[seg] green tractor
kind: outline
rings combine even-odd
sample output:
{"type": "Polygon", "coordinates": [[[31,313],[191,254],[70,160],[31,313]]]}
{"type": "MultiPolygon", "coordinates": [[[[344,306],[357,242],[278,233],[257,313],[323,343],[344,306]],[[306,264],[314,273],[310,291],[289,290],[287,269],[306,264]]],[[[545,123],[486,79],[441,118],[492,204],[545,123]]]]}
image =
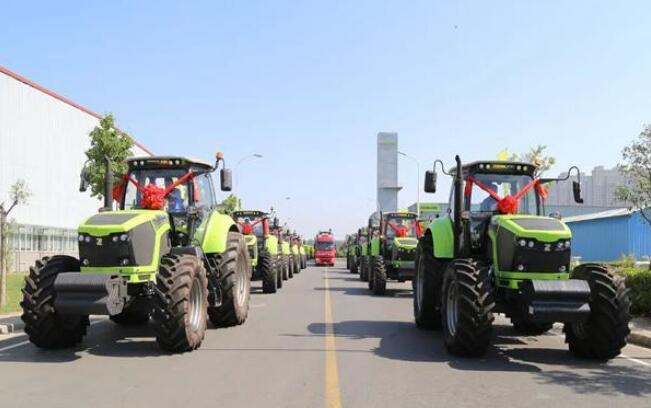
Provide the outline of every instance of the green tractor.
{"type": "Polygon", "coordinates": [[[307,252],[301,236],[297,234],[296,237],[299,251],[300,269],[306,269],[307,267],[307,252]]]}
{"type": "Polygon", "coordinates": [[[369,261],[369,234],[369,230],[366,226],[358,230],[356,243],[357,251],[357,259],[360,281],[368,281],[369,261]]]}
{"type": "Polygon", "coordinates": [[[292,270],[293,275],[300,273],[301,269],[302,269],[301,264],[301,257],[299,245],[299,241],[295,232],[291,234],[288,229],[287,234],[290,244],[290,250],[291,254],[290,259],[290,263],[292,270]]]}
{"type": "Polygon", "coordinates": [[[358,234],[354,233],[346,237],[346,246],[347,260],[346,258],[347,265],[347,269],[352,273],[358,273],[358,248],[357,244],[358,234]]]}
{"type": "Polygon", "coordinates": [[[450,353],[465,356],[481,356],[490,345],[494,313],[501,313],[509,317],[516,331],[529,335],[543,334],[557,322],[564,323],[565,339],[572,354],[586,358],[604,360],[613,359],[627,343],[630,301],[623,280],[603,264],[584,264],[570,270],[572,231],[557,217],[545,217],[546,184],[568,180],[573,169],[578,175],[573,183],[574,200],[582,204],[579,169],[574,167],[561,179],[538,178],[535,164],[513,162],[474,162],[463,166],[457,155],[455,168],[447,173],[440,160],[435,161],[433,170],[425,174],[425,192],[436,192],[436,165],[440,163],[444,173],[454,178],[448,215],[434,220],[427,228],[418,245],[416,275],[414,287],[414,313],[416,325],[421,328],[442,328],[445,345],[450,353]]]}
{"type": "MultiPolygon", "coordinates": [[[[29,340],[39,348],[56,349],[76,346],[86,334],[90,315],[108,315],[117,325],[145,325],[151,318],[157,341],[161,348],[170,352],[185,352],[198,348],[204,338],[208,319],[219,327],[242,324],[248,316],[250,285],[249,275],[250,263],[244,239],[231,217],[219,213],[211,175],[224,159],[220,152],[214,165],[178,157],[158,157],[132,158],[128,160],[128,173],[121,177],[121,182],[113,188],[114,177],[110,160],[106,160],[104,195],[104,208],[97,214],[83,221],[78,228],[79,259],[70,256],[58,255],[37,261],[25,281],[22,318],[29,340]],[[118,202],[119,210],[113,211],[113,199],[118,202]]],[[[222,191],[231,191],[231,170],[222,168],[220,176],[222,191]]],[[[80,190],[85,191],[89,184],[90,172],[84,166],[80,190]]]]}
{"type": "Polygon", "coordinates": [[[276,261],[279,269],[280,284],[282,287],[282,282],[294,277],[293,276],[293,269],[291,266],[291,247],[285,229],[280,226],[277,218],[275,217],[271,232],[278,240],[279,244],[278,257],[276,261]]]}
{"type": "Polygon", "coordinates": [[[240,210],[232,213],[233,218],[240,228],[243,234],[247,245],[252,268],[252,278],[255,280],[262,280],[262,285],[263,293],[277,293],[279,281],[282,286],[282,279],[279,280],[279,269],[276,262],[279,252],[279,245],[278,238],[270,233],[269,215],[262,211],[248,211],[240,210]]]}
{"type": "Polygon", "coordinates": [[[386,284],[388,279],[404,282],[413,278],[417,243],[420,235],[420,230],[417,214],[409,212],[391,212],[380,214],[380,223],[378,233],[371,239],[370,248],[369,288],[374,295],[384,295],[386,291],[386,284]]]}

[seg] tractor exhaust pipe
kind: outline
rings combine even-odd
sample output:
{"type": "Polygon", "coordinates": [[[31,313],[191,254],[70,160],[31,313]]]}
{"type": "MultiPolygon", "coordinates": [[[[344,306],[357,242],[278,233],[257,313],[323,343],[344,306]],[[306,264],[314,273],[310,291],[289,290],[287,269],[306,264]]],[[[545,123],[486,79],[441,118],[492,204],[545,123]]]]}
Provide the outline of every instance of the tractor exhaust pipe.
{"type": "Polygon", "coordinates": [[[458,154],[455,157],[456,164],[454,196],[454,204],[455,210],[453,215],[454,217],[454,254],[455,258],[459,258],[463,243],[463,232],[464,230],[462,222],[462,204],[463,194],[462,190],[463,186],[462,174],[462,163],[458,154]]]}
{"type": "Polygon", "coordinates": [[[113,182],[114,176],[112,168],[112,163],[111,159],[107,156],[105,156],[105,168],[104,191],[104,206],[102,209],[103,212],[110,211],[112,210],[112,205],[113,197],[112,199],[113,182]]]}

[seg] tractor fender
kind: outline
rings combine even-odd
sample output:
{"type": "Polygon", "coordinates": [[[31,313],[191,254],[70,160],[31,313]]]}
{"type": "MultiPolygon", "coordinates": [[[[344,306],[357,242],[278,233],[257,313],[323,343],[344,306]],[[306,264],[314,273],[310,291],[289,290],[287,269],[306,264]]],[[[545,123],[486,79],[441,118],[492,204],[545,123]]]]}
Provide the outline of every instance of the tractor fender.
{"type": "Polygon", "coordinates": [[[370,255],[373,256],[379,256],[380,254],[380,247],[381,243],[380,242],[380,238],[374,238],[371,240],[371,244],[370,248],[371,252],[370,255]]]}
{"type": "Polygon", "coordinates": [[[273,256],[277,256],[279,251],[278,250],[279,247],[278,242],[278,238],[275,236],[271,235],[265,238],[265,247],[268,252],[273,256]]]}
{"type": "Polygon", "coordinates": [[[454,258],[454,238],[452,221],[450,217],[445,217],[434,220],[427,228],[432,237],[433,249],[435,258],[454,258]]]}
{"type": "Polygon", "coordinates": [[[207,219],[204,224],[197,229],[197,238],[203,251],[208,254],[215,253],[222,253],[226,251],[229,232],[239,232],[237,226],[231,217],[214,211],[207,219]]]}

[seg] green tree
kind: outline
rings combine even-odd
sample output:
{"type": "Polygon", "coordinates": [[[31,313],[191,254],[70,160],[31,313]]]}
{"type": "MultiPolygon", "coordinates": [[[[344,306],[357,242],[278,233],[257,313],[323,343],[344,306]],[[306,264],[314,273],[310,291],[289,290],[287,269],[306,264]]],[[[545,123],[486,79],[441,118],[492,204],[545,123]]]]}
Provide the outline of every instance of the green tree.
{"type": "Polygon", "coordinates": [[[529,151],[525,153],[519,154],[513,154],[510,158],[510,160],[515,161],[519,161],[534,164],[538,166],[536,174],[539,176],[543,173],[547,171],[556,163],[556,159],[552,156],[544,155],[547,148],[547,145],[536,145],[538,146],[531,147],[529,151]]]}
{"type": "Polygon", "coordinates": [[[618,169],[628,180],[627,185],[621,185],[616,188],[615,195],[617,198],[631,204],[634,208],[639,208],[642,216],[651,227],[651,125],[645,125],[638,138],[625,147],[622,152],[622,163],[618,164],[618,169]]]}
{"type": "Polygon", "coordinates": [[[109,157],[112,162],[112,169],[115,175],[114,183],[118,182],[120,175],[127,172],[127,166],[126,162],[127,158],[131,156],[131,149],[134,143],[130,136],[115,127],[115,120],[113,114],[109,114],[100,119],[100,125],[95,127],[89,134],[90,140],[90,147],[85,153],[88,160],[87,168],[90,176],[91,197],[103,198],[105,167],[105,157],[109,157]]]}
{"type": "Polygon", "coordinates": [[[4,202],[0,202],[0,307],[5,307],[7,302],[7,256],[8,252],[7,237],[10,229],[7,224],[8,216],[16,206],[26,204],[31,194],[24,180],[18,180],[10,187],[10,200],[11,204],[6,209],[4,202]]]}
{"type": "Polygon", "coordinates": [[[235,211],[241,208],[241,201],[236,195],[232,194],[231,194],[223,200],[220,206],[222,211],[227,214],[231,214],[235,211]]]}

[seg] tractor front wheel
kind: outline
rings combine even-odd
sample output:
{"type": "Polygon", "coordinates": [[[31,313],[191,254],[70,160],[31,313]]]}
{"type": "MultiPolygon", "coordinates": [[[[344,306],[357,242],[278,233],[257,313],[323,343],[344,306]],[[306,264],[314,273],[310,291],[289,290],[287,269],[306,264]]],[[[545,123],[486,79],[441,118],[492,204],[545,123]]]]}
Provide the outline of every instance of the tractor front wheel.
{"type": "Polygon", "coordinates": [[[372,288],[373,294],[377,296],[383,296],[386,292],[386,287],[387,279],[386,268],[384,263],[384,259],[380,256],[375,256],[377,257],[373,257],[373,270],[372,281],[373,279],[372,288]]]}
{"type": "Polygon", "coordinates": [[[282,280],[288,280],[289,278],[289,260],[287,255],[282,255],[281,258],[281,262],[282,280]]]}
{"type": "Polygon", "coordinates": [[[492,311],[495,305],[489,273],[489,269],[485,267],[478,267],[472,260],[462,259],[451,262],[444,274],[443,280],[442,303],[442,323],[446,348],[452,354],[462,356],[482,356],[488,348],[491,339],[493,316],[492,311]]]}
{"type": "Polygon", "coordinates": [[[200,346],[205,336],[207,318],[206,313],[208,302],[208,281],[203,262],[194,255],[166,255],[161,260],[159,270],[156,279],[156,294],[153,301],[154,306],[152,315],[157,342],[162,349],[171,352],[177,353],[195,350],[200,346]]]}
{"type": "Polygon", "coordinates": [[[295,274],[294,268],[295,262],[294,264],[294,259],[293,255],[289,255],[291,256],[288,256],[288,278],[291,279],[294,277],[294,272],[295,274]]]}
{"type": "Polygon", "coordinates": [[[299,274],[301,270],[299,255],[294,255],[294,274],[299,274]]]}
{"type": "Polygon", "coordinates": [[[249,275],[250,263],[247,248],[242,235],[236,232],[229,232],[226,251],[220,256],[219,265],[220,280],[222,296],[222,302],[220,306],[208,308],[208,314],[211,322],[215,325],[221,327],[235,326],[244,323],[248,315],[250,294],[250,282],[249,275]]]}
{"type": "Polygon", "coordinates": [[[262,283],[263,293],[276,293],[277,289],[277,271],[274,266],[273,259],[271,255],[268,251],[264,250],[259,255],[257,268],[258,272],[262,279],[262,283]]]}
{"type": "Polygon", "coordinates": [[[412,283],[414,292],[413,297],[413,307],[415,322],[417,327],[423,329],[440,329],[442,324],[441,322],[440,303],[440,289],[441,279],[435,274],[441,274],[433,255],[431,237],[425,237],[418,243],[416,258],[415,262],[416,266],[415,277],[412,283]]]}
{"type": "Polygon", "coordinates": [[[24,330],[33,344],[40,348],[47,349],[60,349],[74,346],[81,342],[86,333],[89,322],[88,316],[81,316],[59,315],[54,308],[54,302],[56,295],[54,288],[54,282],[58,274],[64,272],[75,272],[80,271],[80,264],[78,260],[69,256],[54,256],[36,261],[25,280],[24,295],[21,304],[23,311],[21,318],[25,325],[24,330]]]}
{"type": "Polygon", "coordinates": [[[357,274],[359,271],[358,265],[358,261],[357,257],[353,257],[351,263],[350,273],[357,274]]]}
{"type": "Polygon", "coordinates": [[[580,265],[573,273],[578,278],[587,280],[590,286],[591,296],[590,306],[591,312],[587,321],[583,323],[573,323],[565,324],[564,330],[570,351],[579,357],[598,360],[609,360],[620,354],[621,350],[626,344],[626,339],[630,332],[629,328],[630,314],[630,301],[623,278],[614,274],[605,266],[594,264],[580,265]]]}

